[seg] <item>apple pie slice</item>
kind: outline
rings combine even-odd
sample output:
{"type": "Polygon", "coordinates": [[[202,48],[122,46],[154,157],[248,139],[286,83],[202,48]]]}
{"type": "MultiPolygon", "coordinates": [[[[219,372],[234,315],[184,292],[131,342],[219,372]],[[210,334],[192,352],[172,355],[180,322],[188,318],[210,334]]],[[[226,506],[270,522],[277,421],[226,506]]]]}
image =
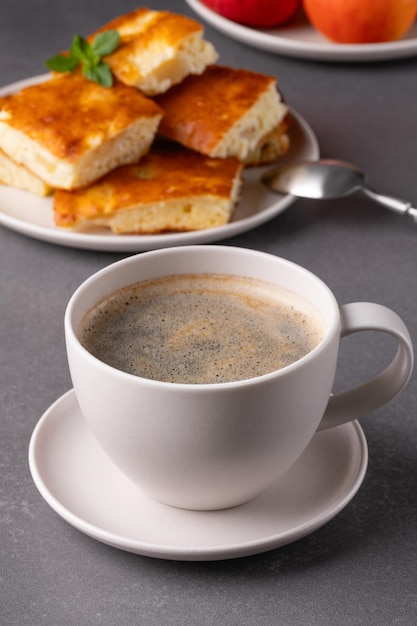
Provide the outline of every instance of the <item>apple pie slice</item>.
{"type": "Polygon", "coordinates": [[[132,12],[121,16],[108,23],[90,36],[90,42],[98,33],[108,30],[117,30],[120,36],[120,43],[117,49],[105,58],[113,73],[122,83],[139,88],[144,94],[151,96],[167,91],[170,87],[180,82],[189,74],[200,74],[209,65],[216,62],[218,55],[212,44],[204,40],[202,25],[188,17],[171,13],[167,11],[154,11],[144,8],[140,8],[132,12]]]}
{"type": "Polygon", "coordinates": [[[0,150],[0,183],[12,187],[26,191],[39,196],[46,196],[51,194],[53,190],[50,186],[23,166],[15,162],[0,150]]]}
{"type": "Polygon", "coordinates": [[[164,136],[200,153],[213,157],[235,157],[247,165],[258,165],[275,161],[286,153],[289,147],[288,123],[289,119],[288,108],[283,101],[274,77],[256,73],[248,70],[211,65],[200,76],[188,76],[183,82],[155,99],[165,113],[157,132],[164,136]]]}
{"type": "Polygon", "coordinates": [[[116,233],[129,233],[152,234],[173,231],[191,231],[225,225],[230,220],[233,209],[238,199],[241,186],[240,173],[243,165],[235,159],[213,159],[179,147],[154,148],[137,163],[117,168],[89,187],[72,191],[56,190],[54,200],[55,225],[65,228],[83,228],[91,226],[106,226],[116,233]]]}
{"type": "Polygon", "coordinates": [[[154,101],[146,97],[136,89],[116,82],[110,90],[86,79],[78,72],[73,74],[66,74],[26,88],[17,93],[0,98],[0,149],[14,161],[22,165],[52,187],[70,189],[88,185],[119,165],[136,161],[148,151],[153,141],[163,112],[154,101]]]}

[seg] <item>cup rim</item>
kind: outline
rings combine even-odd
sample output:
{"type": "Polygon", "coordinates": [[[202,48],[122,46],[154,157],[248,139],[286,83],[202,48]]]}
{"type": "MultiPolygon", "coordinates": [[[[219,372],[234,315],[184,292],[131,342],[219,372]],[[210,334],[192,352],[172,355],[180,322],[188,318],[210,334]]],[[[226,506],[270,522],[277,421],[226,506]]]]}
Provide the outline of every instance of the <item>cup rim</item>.
{"type": "MultiPolygon", "coordinates": [[[[241,386],[247,387],[268,382],[277,377],[281,378],[313,359],[317,353],[322,351],[332,340],[335,333],[340,333],[340,319],[338,315],[333,316],[332,324],[324,329],[324,335],[318,344],[304,356],[290,364],[277,370],[253,377],[234,381],[213,383],[183,383],[164,381],[148,378],[120,370],[102,361],[87,350],[81,343],[78,337],[73,319],[78,300],[87,290],[103,276],[109,273],[117,272],[120,267],[139,262],[141,258],[155,256],[187,253],[187,251],[207,249],[223,251],[228,250],[238,254],[242,253],[257,256],[272,258],[305,274],[312,280],[318,283],[326,292],[329,299],[332,303],[335,311],[339,311],[339,306],[333,293],[324,281],[311,271],[304,267],[290,260],[266,252],[234,246],[210,245],[194,245],[190,246],[177,246],[149,251],[124,258],[114,262],[95,272],[85,279],[72,294],[66,306],[64,318],[65,337],[67,345],[71,342],[75,350],[93,363],[95,367],[101,368],[106,372],[111,372],[113,376],[138,384],[145,384],[173,389],[202,390],[235,388],[241,386]]],[[[118,289],[130,284],[126,283],[114,288],[118,289]]],[[[115,290],[110,289],[108,294],[115,290]]],[[[83,316],[88,309],[82,312],[83,316]]],[[[319,311],[315,312],[319,317],[319,311]]]]}

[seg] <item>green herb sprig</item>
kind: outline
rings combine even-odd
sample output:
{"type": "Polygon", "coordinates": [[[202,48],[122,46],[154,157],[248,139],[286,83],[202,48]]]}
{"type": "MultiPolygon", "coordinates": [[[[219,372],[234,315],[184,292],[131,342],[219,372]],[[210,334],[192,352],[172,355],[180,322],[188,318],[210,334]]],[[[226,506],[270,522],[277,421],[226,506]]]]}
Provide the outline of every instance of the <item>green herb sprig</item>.
{"type": "Polygon", "coordinates": [[[102,57],[111,54],[118,46],[120,42],[120,36],[117,30],[108,30],[96,35],[91,45],[86,39],[79,35],[74,36],[69,54],[59,54],[52,57],[44,63],[51,70],[57,72],[74,72],[77,67],[81,64],[83,75],[88,79],[105,87],[111,87],[113,84],[113,76],[110,68],[108,64],[102,60],[102,57]]]}

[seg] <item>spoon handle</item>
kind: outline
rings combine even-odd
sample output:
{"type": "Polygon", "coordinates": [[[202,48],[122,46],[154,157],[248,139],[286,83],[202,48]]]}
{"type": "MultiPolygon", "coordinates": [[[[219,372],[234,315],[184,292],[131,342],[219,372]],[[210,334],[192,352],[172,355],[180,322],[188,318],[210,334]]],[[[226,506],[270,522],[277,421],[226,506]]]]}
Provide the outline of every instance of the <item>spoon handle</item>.
{"type": "Polygon", "coordinates": [[[380,204],[393,211],[402,214],[406,214],[411,215],[417,222],[417,209],[412,206],[410,202],[407,202],[398,198],[379,193],[378,193],[367,187],[363,187],[363,192],[369,197],[380,204]]]}

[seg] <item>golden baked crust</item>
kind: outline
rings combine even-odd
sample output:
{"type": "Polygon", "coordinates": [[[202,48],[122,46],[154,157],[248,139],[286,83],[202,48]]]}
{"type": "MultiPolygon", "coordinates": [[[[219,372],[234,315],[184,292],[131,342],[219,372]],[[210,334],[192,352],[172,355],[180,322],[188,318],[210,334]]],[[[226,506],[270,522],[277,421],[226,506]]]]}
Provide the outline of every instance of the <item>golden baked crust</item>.
{"type": "Polygon", "coordinates": [[[222,225],[228,222],[239,194],[241,163],[234,159],[211,159],[181,148],[154,148],[136,164],[120,167],[89,187],[71,192],[59,190],[55,193],[54,208],[55,224],[60,227],[80,227],[90,224],[109,226],[116,233],[157,233],[171,231],[190,231],[222,225]]]}
{"type": "Polygon", "coordinates": [[[154,138],[162,113],[158,106],[135,89],[117,82],[110,90],[86,79],[78,72],[73,74],[67,74],[24,89],[18,93],[0,98],[0,148],[14,160],[27,168],[54,187],[71,188],[88,184],[118,165],[135,161],[148,150],[154,138]]]}
{"type": "Polygon", "coordinates": [[[117,30],[121,38],[118,48],[105,58],[115,76],[124,83],[138,88],[147,95],[154,95],[165,91],[189,74],[199,74],[210,64],[215,62],[218,56],[212,44],[203,39],[203,27],[196,21],[188,17],[171,13],[167,11],[154,11],[144,8],[140,8],[132,12],[121,16],[103,26],[89,37],[90,42],[98,33],[111,29],[117,30]]]}
{"type": "Polygon", "coordinates": [[[286,132],[286,127],[282,124],[288,113],[288,108],[282,101],[274,77],[245,70],[214,65],[207,68],[201,76],[189,76],[183,82],[155,99],[165,112],[158,133],[185,146],[210,156],[221,157],[233,156],[248,164],[252,163],[252,154],[256,153],[255,162],[259,164],[260,145],[271,132],[286,132]]]}

